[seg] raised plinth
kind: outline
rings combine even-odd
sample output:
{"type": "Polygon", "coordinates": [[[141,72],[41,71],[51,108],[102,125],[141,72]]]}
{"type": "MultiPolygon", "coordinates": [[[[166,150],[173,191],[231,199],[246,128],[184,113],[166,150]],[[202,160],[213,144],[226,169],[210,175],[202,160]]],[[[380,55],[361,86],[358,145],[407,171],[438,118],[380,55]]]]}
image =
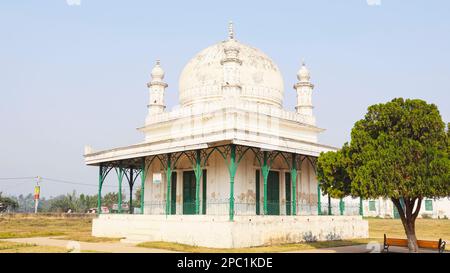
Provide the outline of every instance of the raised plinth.
{"type": "Polygon", "coordinates": [[[360,216],[235,216],[235,222],[228,221],[228,216],[186,215],[172,215],[168,216],[158,215],[108,215],[104,214],[93,220],[93,227],[92,232],[93,236],[110,237],[124,237],[126,241],[132,242],[155,241],[162,241],[217,248],[235,248],[287,243],[295,243],[309,241],[317,241],[368,238],[368,222],[360,216]]]}

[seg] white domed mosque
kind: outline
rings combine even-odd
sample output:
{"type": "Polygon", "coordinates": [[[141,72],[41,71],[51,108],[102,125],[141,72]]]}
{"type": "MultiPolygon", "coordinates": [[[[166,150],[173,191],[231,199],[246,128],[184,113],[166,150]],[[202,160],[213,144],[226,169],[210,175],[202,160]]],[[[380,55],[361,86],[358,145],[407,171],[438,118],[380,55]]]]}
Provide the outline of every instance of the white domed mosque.
{"type": "Polygon", "coordinates": [[[189,61],[182,71],[179,82],[179,107],[171,111],[166,110],[165,93],[172,92],[164,80],[165,73],[159,60],[151,72],[151,81],[147,84],[149,91],[148,113],[144,126],[138,129],[145,135],[145,140],[138,144],[101,151],[94,151],[87,145],[85,152],[86,165],[99,166],[99,183],[98,218],[93,221],[93,236],[125,237],[129,242],[152,241],[165,241],[202,246],[223,248],[257,246],[278,243],[291,243],[309,240],[323,240],[368,237],[368,225],[356,211],[340,209],[340,213],[332,213],[331,206],[326,207],[315,174],[315,164],[319,153],[336,149],[318,142],[318,134],[324,130],[315,126],[312,99],[314,85],[310,81],[310,74],[304,62],[297,74],[298,82],[294,83],[297,100],[295,110],[283,109],[284,85],[283,78],[278,67],[268,56],[258,49],[238,42],[230,22],[227,40],[215,44],[201,51],[189,61]],[[117,174],[119,189],[119,203],[111,209],[101,206],[101,194],[103,183],[108,174],[117,174]],[[121,193],[125,184],[131,192],[140,189],[140,202],[132,201],[133,193],[126,202],[121,193]]]}

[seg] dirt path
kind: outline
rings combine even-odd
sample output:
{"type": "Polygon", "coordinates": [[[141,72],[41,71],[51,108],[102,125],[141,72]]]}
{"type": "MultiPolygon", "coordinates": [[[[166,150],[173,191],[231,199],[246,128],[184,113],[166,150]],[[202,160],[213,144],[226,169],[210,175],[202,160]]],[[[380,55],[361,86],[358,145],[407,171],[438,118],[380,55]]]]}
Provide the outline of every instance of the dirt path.
{"type": "MultiPolygon", "coordinates": [[[[51,246],[60,247],[68,249],[73,249],[72,252],[97,252],[120,253],[173,253],[174,251],[161,249],[138,247],[132,244],[127,243],[115,242],[108,243],[104,242],[100,243],[80,242],[60,239],[56,239],[48,237],[32,237],[30,238],[22,238],[0,239],[0,241],[35,244],[41,246],[51,246]]],[[[364,243],[359,245],[345,246],[328,248],[312,249],[287,252],[285,253],[372,253],[379,253],[382,249],[382,245],[377,246],[373,245],[368,246],[364,243]]],[[[389,252],[400,253],[407,253],[409,249],[400,247],[391,247],[389,252]]],[[[420,249],[420,252],[424,253],[431,252],[436,252],[436,251],[420,249]]]]}
{"type": "Polygon", "coordinates": [[[33,237],[29,238],[23,238],[1,239],[0,241],[14,242],[21,243],[26,243],[39,245],[46,246],[53,246],[65,248],[74,250],[71,252],[97,252],[120,253],[169,253],[174,252],[167,250],[138,247],[132,244],[118,242],[108,243],[98,243],[82,242],[66,240],[58,239],[53,239],[49,237],[33,237]]]}

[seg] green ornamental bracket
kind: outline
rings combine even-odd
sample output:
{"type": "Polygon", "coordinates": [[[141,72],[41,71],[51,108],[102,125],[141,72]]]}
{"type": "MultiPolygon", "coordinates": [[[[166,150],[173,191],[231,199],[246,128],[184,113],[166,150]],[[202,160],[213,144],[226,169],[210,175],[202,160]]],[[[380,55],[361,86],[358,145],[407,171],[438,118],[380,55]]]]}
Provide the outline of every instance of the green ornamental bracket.
{"type": "Polygon", "coordinates": [[[275,152],[273,155],[273,159],[277,157],[277,156],[281,156],[285,163],[288,167],[290,171],[291,185],[291,210],[290,215],[296,215],[297,213],[297,175],[298,169],[302,170],[301,169],[301,165],[300,164],[300,168],[297,167],[298,164],[302,162],[301,157],[297,158],[297,155],[294,153],[289,154],[281,152],[275,152]],[[289,159],[290,156],[290,161],[289,159]]]}
{"type": "Polygon", "coordinates": [[[225,161],[226,162],[230,177],[230,186],[229,209],[229,220],[234,221],[235,208],[234,207],[234,182],[237,169],[240,162],[243,158],[247,151],[251,150],[254,152],[251,147],[246,147],[238,146],[234,144],[231,144],[226,146],[214,147],[204,156],[204,166],[208,159],[213,152],[216,151],[220,154],[225,161]]]}
{"type": "Polygon", "coordinates": [[[201,160],[201,151],[199,150],[196,151],[195,169],[194,174],[195,172],[196,182],[196,193],[195,208],[195,212],[196,214],[200,214],[200,183],[202,175],[201,160]]]}
{"type": "Polygon", "coordinates": [[[101,164],[99,167],[99,185],[98,189],[97,212],[99,214],[101,214],[101,197],[102,187],[105,179],[109,172],[111,171],[112,167],[105,166],[101,164]]]}
{"type": "Polygon", "coordinates": [[[196,150],[195,152],[189,153],[184,153],[188,158],[193,166],[196,181],[195,204],[195,214],[200,214],[200,184],[203,172],[201,162],[201,150],[196,150]]]}
{"type": "Polygon", "coordinates": [[[166,216],[170,214],[171,210],[171,185],[172,171],[173,173],[171,158],[173,156],[169,153],[166,158],[167,159],[166,163],[166,174],[167,184],[166,203],[166,216]]]}
{"type": "Polygon", "coordinates": [[[133,208],[133,188],[136,181],[136,180],[141,173],[141,168],[129,167],[128,169],[129,173],[126,172],[128,171],[124,171],[124,174],[128,182],[129,188],[129,214],[133,214],[134,213],[133,208]]]}
{"type": "Polygon", "coordinates": [[[291,207],[291,211],[292,211],[291,215],[296,215],[297,213],[297,199],[296,201],[297,195],[297,188],[296,190],[297,182],[297,169],[296,154],[292,153],[291,158],[292,156],[291,169],[290,171],[291,175],[291,184],[292,192],[291,190],[292,198],[291,203],[292,201],[291,207]]]}
{"type": "Polygon", "coordinates": [[[328,194],[328,215],[332,215],[332,211],[331,198],[330,194],[328,194]]]}
{"type": "Polygon", "coordinates": [[[122,213],[122,185],[124,173],[124,169],[120,167],[116,168],[115,169],[118,179],[118,187],[119,185],[118,194],[118,212],[119,214],[122,213]]]}
{"type": "Polygon", "coordinates": [[[359,215],[362,216],[363,216],[363,200],[360,196],[359,209],[359,215]]]}
{"type": "Polygon", "coordinates": [[[318,215],[322,215],[321,204],[321,192],[320,183],[318,183],[317,188],[318,202],[317,200],[318,211],[318,215]]]}
{"type": "MultiPolygon", "coordinates": [[[[318,215],[323,215],[321,205],[322,207],[321,201],[321,197],[322,193],[321,192],[320,181],[317,181],[317,209],[318,215]]],[[[306,157],[310,163],[317,177],[317,167],[316,169],[317,158],[313,158],[309,156],[306,157]]]]}
{"type": "Polygon", "coordinates": [[[143,214],[144,214],[144,202],[145,182],[147,174],[148,168],[146,165],[146,161],[145,158],[146,157],[142,158],[140,176],[141,174],[141,182],[140,201],[140,213],[143,214]]]}
{"type": "Polygon", "coordinates": [[[265,151],[263,153],[263,164],[261,170],[262,168],[263,182],[263,209],[264,215],[267,215],[268,213],[267,198],[267,185],[268,175],[270,171],[270,167],[268,164],[268,153],[269,152],[265,151]]]}
{"type": "Polygon", "coordinates": [[[232,221],[234,220],[234,181],[237,168],[236,159],[236,146],[231,144],[230,149],[231,147],[230,158],[229,170],[230,178],[230,198],[229,203],[230,201],[229,208],[229,220],[232,221]]]}
{"type": "Polygon", "coordinates": [[[255,152],[255,154],[261,167],[261,171],[263,178],[263,214],[268,216],[268,212],[267,187],[268,176],[274,159],[275,158],[281,153],[277,152],[273,152],[263,151],[262,154],[262,161],[259,154],[255,152]]]}

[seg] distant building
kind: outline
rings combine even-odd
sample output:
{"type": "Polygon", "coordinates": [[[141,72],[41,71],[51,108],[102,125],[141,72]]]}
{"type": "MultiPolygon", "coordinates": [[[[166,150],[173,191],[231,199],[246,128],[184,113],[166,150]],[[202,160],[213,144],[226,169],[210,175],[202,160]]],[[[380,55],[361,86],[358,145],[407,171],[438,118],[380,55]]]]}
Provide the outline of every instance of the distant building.
{"type": "Polygon", "coordinates": [[[258,49],[239,43],[230,24],[228,39],[203,50],[191,59],[182,71],[179,82],[179,107],[170,111],[166,110],[165,97],[167,85],[164,80],[165,73],[158,60],[151,73],[151,80],[148,84],[149,92],[148,113],[144,126],[138,129],[146,136],[143,143],[96,152],[88,146],[85,151],[86,165],[99,167],[99,209],[101,205],[101,190],[106,174],[116,173],[119,183],[119,213],[122,200],[121,192],[122,182],[127,182],[131,194],[129,204],[133,204],[132,191],[137,181],[141,186],[140,215],[122,214],[100,215],[93,223],[93,236],[124,236],[129,241],[166,241],[212,247],[243,247],[277,243],[290,243],[303,241],[363,238],[368,237],[368,224],[359,214],[358,208],[350,214],[348,209],[344,215],[328,216],[322,212],[324,198],[318,185],[315,171],[317,158],[321,152],[333,151],[337,148],[318,143],[318,134],[325,130],[317,127],[313,113],[312,94],[314,87],[310,80],[310,74],[305,64],[299,69],[294,87],[297,97],[295,110],[290,111],[283,108],[284,82],[278,67],[268,56],[258,49]]]}
{"type": "MultiPolygon", "coordinates": [[[[363,205],[364,216],[374,217],[389,218],[399,218],[398,210],[392,202],[391,200],[387,199],[380,198],[375,200],[364,200],[364,207],[363,205]]],[[[421,207],[418,217],[421,218],[438,218],[442,219],[446,218],[450,218],[450,197],[445,198],[437,199],[436,200],[430,199],[423,199],[421,207]]]]}

